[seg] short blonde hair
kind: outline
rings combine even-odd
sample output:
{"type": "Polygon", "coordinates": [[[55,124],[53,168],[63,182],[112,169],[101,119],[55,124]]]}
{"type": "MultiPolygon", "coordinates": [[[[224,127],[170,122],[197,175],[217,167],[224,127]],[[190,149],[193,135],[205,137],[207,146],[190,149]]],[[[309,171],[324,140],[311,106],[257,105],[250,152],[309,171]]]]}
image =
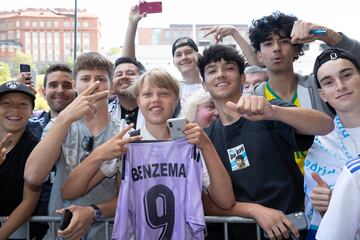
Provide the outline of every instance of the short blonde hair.
{"type": "Polygon", "coordinates": [[[174,91],[177,100],[179,100],[179,91],[180,93],[179,81],[175,79],[172,75],[162,68],[155,68],[147,71],[136,79],[128,89],[129,93],[136,99],[139,95],[140,91],[143,86],[145,80],[148,80],[150,85],[152,86],[156,86],[156,87],[169,89],[174,91]]]}
{"type": "Polygon", "coordinates": [[[197,113],[198,105],[205,103],[210,100],[211,100],[211,97],[209,93],[202,89],[199,90],[191,94],[191,96],[186,100],[185,104],[182,108],[180,115],[180,116],[184,117],[190,122],[195,122],[197,113]]]}

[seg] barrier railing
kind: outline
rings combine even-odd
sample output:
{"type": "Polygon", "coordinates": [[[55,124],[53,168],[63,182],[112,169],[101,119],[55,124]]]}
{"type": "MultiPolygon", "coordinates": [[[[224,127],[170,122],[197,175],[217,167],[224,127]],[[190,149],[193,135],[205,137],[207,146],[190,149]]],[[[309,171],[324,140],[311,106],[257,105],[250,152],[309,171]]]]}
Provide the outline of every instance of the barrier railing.
{"type": "MultiPolygon", "coordinates": [[[[224,227],[224,240],[228,240],[228,223],[251,223],[256,224],[256,222],[252,219],[234,216],[206,216],[205,219],[207,223],[222,223],[224,227]]],[[[57,225],[61,222],[61,217],[39,216],[32,216],[26,224],[26,240],[30,240],[30,222],[37,222],[48,223],[50,224],[50,228],[52,239],[56,239],[56,233],[57,225]]],[[[108,218],[101,221],[105,223],[105,240],[111,240],[111,233],[109,233],[109,224],[114,222],[114,218],[108,218]]],[[[256,225],[257,236],[257,240],[261,240],[260,233],[260,226],[256,225]]],[[[0,216],[0,223],[5,222],[7,218],[0,216]]]]}

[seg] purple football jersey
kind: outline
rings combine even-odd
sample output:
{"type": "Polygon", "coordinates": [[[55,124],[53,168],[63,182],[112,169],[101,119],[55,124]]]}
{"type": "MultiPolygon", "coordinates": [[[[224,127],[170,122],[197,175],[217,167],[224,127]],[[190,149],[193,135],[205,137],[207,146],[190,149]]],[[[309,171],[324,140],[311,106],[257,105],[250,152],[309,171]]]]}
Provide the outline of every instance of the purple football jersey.
{"type": "Polygon", "coordinates": [[[134,143],[128,144],[128,150],[124,164],[123,178],[120,189],[112,237],[112,239],[130,239],[133,235],[136,239],[165,240],[204,239],[205,220],[201,198],[202,192],[202,162],[194,145],[189,144],[185,138],[171,141],[157,141],[134,143]]]}

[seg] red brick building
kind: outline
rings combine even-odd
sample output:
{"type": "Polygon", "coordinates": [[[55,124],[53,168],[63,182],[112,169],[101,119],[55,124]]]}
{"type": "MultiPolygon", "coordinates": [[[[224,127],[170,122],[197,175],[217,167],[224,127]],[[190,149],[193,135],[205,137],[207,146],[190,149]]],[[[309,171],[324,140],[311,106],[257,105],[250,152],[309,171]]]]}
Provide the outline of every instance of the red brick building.
{"type": "MultiPolygon", "coordinates": [[[[10,11],[4,11],[0,12],[0,61],[10,62],[11,57],[15,56],[16,51],[19,50],[32,56],[35,63],[48,63],[65,61],[69,58],[73,58],[74,52],[74,9],[49,9],[29,8],[10,11]]],[[[98,51],[101,36],[100,31],[101,24],[97,16],[93,15],[82,9],[78,9],[77,14],[77,54],[92,51],[98,51]]]]}

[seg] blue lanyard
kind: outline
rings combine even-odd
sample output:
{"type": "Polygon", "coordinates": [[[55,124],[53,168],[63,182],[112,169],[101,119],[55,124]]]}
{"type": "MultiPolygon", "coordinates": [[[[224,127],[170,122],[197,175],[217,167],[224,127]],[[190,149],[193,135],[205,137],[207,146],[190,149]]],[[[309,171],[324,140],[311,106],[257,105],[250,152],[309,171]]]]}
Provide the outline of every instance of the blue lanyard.
{"type": "Polygon", "coordinates": [[[315,137],[314,142],[316,144],[323,150],[333,156],[344,161],[345,162],[352,160],[354,158],[346,147],[343,141],[343,139],[350,137],[351,138],[350,134],[349,133],[342,124],[338,115],[336,115],[334,121],[335,126],[337,135],[338,135],[337,140],[337,144],[341,149],[344,154],[345,154],[346,158],[345,158],[341,156],[337,153],[324,146],[320,141],[317,136],[315,137]]]}
{"type": "MultiPolygon", "coordinates": [[[[351,137],[349,133],[342,124],[338,115],[336,115],[334,121],[338,136],[339,137],[337,143],[338,141],[338,144],[341,148],[343,152],[349,160],[355,159],[354,158],[346,147],[343,141],[343,139],[347,138],[351,138],[351,137]]],[[[353,138],[352,140],[354,141],[353,138]]],[[[355,145],[355,142],[354,143],[355,145]]]]}

